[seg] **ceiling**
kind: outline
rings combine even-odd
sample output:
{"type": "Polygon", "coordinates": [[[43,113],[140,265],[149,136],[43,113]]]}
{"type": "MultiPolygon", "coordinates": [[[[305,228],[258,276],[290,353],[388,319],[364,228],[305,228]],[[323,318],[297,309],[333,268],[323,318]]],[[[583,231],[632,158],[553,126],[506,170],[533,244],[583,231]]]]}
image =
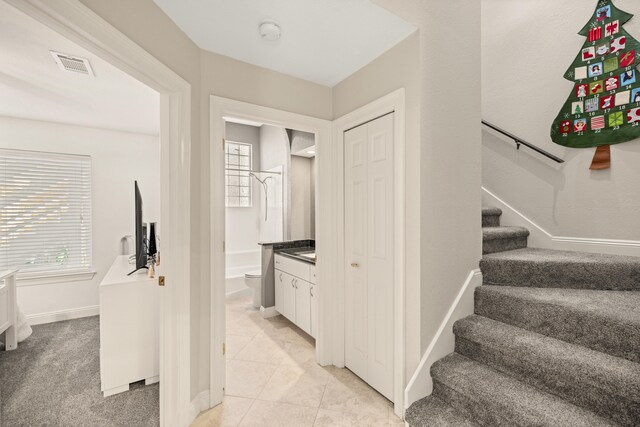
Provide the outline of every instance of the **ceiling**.
{"type": "Polygon", "coordinates": [[[155,135],[159,135],[159,94],[128,75],[80,47],[4,2],[0,1],[0,116],[5,116],[155,135]],[[89,59],[96,77],[65,71],[59,69],[49,50],[89,59]]]}
{"type": "Polygon", "coordinates": [[[364,66],[415,31],[415,27],[368,0],[196,0],[189,1],[174,0],[153,0],[200,48],[323,85],[332,87],[364,66]],[[276,21],[282,28],[282,38],[273,42],[262,40],[258,32],[258,25],[265,20],[276,21]]]}

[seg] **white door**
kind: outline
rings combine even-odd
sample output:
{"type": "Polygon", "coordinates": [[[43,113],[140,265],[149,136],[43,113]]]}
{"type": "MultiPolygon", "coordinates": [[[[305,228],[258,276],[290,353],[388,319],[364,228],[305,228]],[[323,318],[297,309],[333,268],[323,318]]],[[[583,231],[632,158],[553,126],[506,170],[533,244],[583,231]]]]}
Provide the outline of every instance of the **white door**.
{"type": "Polygon", "coordinates": [[[346,366],[386,397],[392,401],[393,395],[393,225],[394,198],[393,189],[393,114],[389,114],[345,133],[345,341],[345,358],[346,366]]]}

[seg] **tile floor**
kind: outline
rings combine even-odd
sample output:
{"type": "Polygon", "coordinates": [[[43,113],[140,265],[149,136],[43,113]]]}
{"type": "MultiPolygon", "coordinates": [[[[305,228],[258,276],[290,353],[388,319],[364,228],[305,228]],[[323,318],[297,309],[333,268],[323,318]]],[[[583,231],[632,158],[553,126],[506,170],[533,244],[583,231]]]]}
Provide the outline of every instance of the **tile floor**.
{"type": "Polygon", "coordinates": [[[322,367],[316,364],[314,340],[282,316],[264,320],[258,311],[250,307],[248,296],[227,300],[227,370],[226,397],[222,404],[200,415],[191,427],[234,426],[286,427],[325,426],[404,426],[403,422],[395,416],[391,403],[348,370],[331,367],[322,367]]]}

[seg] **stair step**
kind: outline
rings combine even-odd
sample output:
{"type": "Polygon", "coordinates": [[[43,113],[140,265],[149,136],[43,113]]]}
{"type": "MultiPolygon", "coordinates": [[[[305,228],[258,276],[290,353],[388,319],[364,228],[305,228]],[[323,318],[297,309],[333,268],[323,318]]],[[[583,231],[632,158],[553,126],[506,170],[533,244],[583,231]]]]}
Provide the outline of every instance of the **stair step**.
{"type": "Polygon", "coordinates": [[[616,424],[589,411],[574,405],[558,397],[544,392],[498,372],[485,365],[481,364],[456,353],[454,353],[435,363],[432,368],[432,374],[434,381],[434,395],[480,424],[490,426],[553,426],[592,427],[615,426],[616,424]]]}
{"type": "Polygon", "coordinates": [[[585,347],[569,343],[480,316],[472,315],[454,323],[454,332],[456,336],[455,352],[478,362],[485,364],[496,370],[549,393],[557,395],[577,405],[591,410],[602,417],[609,418],[625,426],[633,426],[640,418],[640,364],[592,350],[585,347]]]}
{"type": "Polygon", "coordinates": [[[621,357],[636,363],[640,363],[640,300],[640,291],[610,291],[494,286],[482,285],[475,290],[475,314],[486,317],[560,340],[582,346],[614,356],[621,357]]]}
{"type": "Polygon", "coordinates": [[[496,227],[500,226],[500,217],[502,213],[501,209],[494,207],[482,207],[482,227],[496,227]]]}
{"type": "Polygon", "coordinates": [[[479,425],[467,419],[450,405],[443,401],[432,395],[415,402],[406,412],[405,417],[405,421],[412,427],[478,427],[479,425]]]}
{"type": "Polygon", "coordinates": [[[527,244],[527,237],[529,236],[529,232],[526,228],[520,227],[482,227],[483,237],[483,254],[489,254],[498,252],[511,251],[517,249],[526,248],[527,244]]]}
{"type": "Polygon", "coordinates": [[[492,254],[484,256],[479,264],[483,274],[483,284],[496,285],[587,289],[616,290],[640,290],[640,257],[552,250],[533,248],[527,248],[512,251],[492,254]]]}

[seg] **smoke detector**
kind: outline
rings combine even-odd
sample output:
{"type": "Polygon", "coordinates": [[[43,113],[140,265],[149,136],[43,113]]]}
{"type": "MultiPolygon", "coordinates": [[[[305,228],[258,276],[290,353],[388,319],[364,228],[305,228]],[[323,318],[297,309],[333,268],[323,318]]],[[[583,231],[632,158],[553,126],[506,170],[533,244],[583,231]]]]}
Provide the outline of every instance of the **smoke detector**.
{"type": "Polygon", "coordinates": [[[259,33],[261,37],[265,40],[270,41],[275,41],[281,38],[281,28],[276,22],[270,21],[263,21],[259,26],[259,33]]]}
{"type": "Polygon", "coordinates": [[[72,72],[87,75],[94,77],[95,75],[88,59],[74,56],[54,51],[50,51],[55,61],[60,69],[64,71],[72,72]]]}

